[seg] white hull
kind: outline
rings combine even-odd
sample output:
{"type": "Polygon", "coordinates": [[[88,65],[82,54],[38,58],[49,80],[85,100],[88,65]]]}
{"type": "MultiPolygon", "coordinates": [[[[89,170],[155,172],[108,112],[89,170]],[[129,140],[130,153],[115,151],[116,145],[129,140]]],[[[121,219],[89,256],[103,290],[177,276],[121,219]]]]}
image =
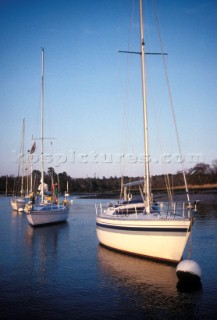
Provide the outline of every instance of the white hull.
{"type": "Polygon", "coordinates": [[[104,217],[96,216],[96,225],[97,236],[100,243],[108,247],[125,252],[161,260],[165,260],[173,262],[177,262],[181,260],[182,255],[189,237],[192,224],[192,220],[188,219],[166,219],[152,218],[151,215],[143,215],[144,218],[139,218],[135,215],[127,218],[109,217],[104,217]]]}
{"type": "Polygon", "coordinates": [[[54,223],[63,222],[67,220],[68,218],[68,208],[67,208],[62,205],[46,206],[40,205],[42,206],[37,206],[28,212],[27,213],[27,218],[30,225],[35,226],[54,223]]]}
{"type": "Polygon", "coordinates": [[[13,211],[20,211],[18,212],[24,211],[24,210],[26,203],[25,199],[21,198],[13,198],[11,201],[11,206],[13,211]]]}

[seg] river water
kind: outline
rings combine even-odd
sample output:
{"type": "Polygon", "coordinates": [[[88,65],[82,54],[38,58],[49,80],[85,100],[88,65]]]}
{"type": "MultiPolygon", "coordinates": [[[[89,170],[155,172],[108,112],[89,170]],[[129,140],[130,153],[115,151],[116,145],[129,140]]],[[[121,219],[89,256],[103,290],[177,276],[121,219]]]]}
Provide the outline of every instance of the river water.
{"type": "Polygon", "coordinates": [[[217,303],[217,205],[202,202],[200,206],[200,211],[196,213],[196,219],[192,231],[192,235],[184,253],[184,259],[191,253],[191,258],[198,262],[202,270],[201,287],[190,289],[179,288],[175,271],[177,266],[147,260],[115,252],[100,246],[96,238],[94,205],[96,200],[74,198],[74,203],[71,207],[68,221],[62,224],[33,228],[29,225],[25,214],[12,212],[9,197],[0,197],[0,319],[53,319],[117,319],[121,317],[127,319],[216,319],[217,303]]]}

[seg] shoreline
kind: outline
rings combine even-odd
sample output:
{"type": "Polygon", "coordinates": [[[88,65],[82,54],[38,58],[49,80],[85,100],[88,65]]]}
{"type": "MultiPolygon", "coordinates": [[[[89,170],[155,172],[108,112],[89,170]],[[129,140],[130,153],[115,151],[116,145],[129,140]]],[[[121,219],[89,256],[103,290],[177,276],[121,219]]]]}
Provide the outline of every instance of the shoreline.
{"type": "MultiPolygon", "coordinates": [[[[191,202],[196,201],[198,201],[202,204],[208,203],[209,204],[217,204],[217,193],[216,189],[209,190],[205,189],[201,190],[189,190],[189,193],[191,202]]],[[[79,195],[79,200],[80,198],[85,199],[108,199],[119,200],[120,198],[120,194],[116,192],[103,192],[99,193],[93,193],[89,194],[79,195]]],[[[187,201],[183,198],[186,198],[186,193],[182,190],[176,190],[174,193],[174,200],[177,201],[187,201]]],[[[166,192],[159,192],[159,191],[153,194],[156,201],[165,201],[167,197],[167,196],[166,192]]]]}

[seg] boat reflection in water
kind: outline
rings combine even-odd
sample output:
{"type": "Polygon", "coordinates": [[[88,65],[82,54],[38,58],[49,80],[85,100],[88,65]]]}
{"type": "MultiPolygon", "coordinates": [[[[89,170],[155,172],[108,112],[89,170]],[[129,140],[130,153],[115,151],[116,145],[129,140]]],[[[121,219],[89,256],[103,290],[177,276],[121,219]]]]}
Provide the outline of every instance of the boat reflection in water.
{"type": "MultiPolygon", "coordinates": [[[[160,314],[164,317],[171,316],[177,319],[183,318],[186,313],[186,308],[188,308],[188,315],[194,314],[193,305],[192,303],[192,309],[188,307],[192,302],[192,295],[184,297],[177,287],[178,280],[176,276],[176,269],[174,265],[170,264],[161,263],[132,256],[114,251],[103,246],[99,245],[98,250],[98,262],[102,277],[101,278],[106,279],[107,283],[101,283],[105,288],[111,286],[120,292],[118,294],[119,297],[125,295],[125,299],[129,299],[132,303],[131,308],[142,310],[145,316],[150,317],[150,319],[160,319],[160,314]]],[[[197,294],[202,294],[199,292],[193,297],[196,298],[197,294]]]]}
{"type": "Polygon", "coordinates": [[[25,238],[26,250],[26,255],[30,258],[29,261],[31,261],[31,266],[27,272],[27,273],[33,270],[41,282],[45,283],[50,281],[50,276],[58,262],[60,262],[65,259],[66,254],[67,256],[67,251],[69,239],[69,226],[68,222],[62,222],[62,223],[39,227],[37,228],[32,228],[29,224],[26,230],[25,238]],[[59,253],[61,250],[61,256],[59,253]]]}
{"type": "Polygon", "coordinates": [[[143,288],[147,288],[150,292],[155,290],[155,294],[158,290],[162,294],[166,293],[169,295],[173,295],[176,290],[177,277],[176,276],[176,269],[174,265],[170,264],[161,263],[121,253],[114,251],[100,245],[98,249],[98,259],[100,264],[101,270],[111,276],[115,279],[121,282],[123,280],[124,285],[133,285],[138,284],[143,286],[143,288]]]}
{"type": "Polygon", "coordinates": [[[48,225],[41,226],[37,228],[32,228],[28,225],[26,232],[26,245],[27,249],[31,249],[33,246],[38,245],[36,246],[42,247],[43,250],[48,249],[54,251],[57,249],[58,243],[60,239],[61,235],[64,235],[66,230],[69,226],[68,221],[57,224],[55,224],[47,226],[48,225]]]}

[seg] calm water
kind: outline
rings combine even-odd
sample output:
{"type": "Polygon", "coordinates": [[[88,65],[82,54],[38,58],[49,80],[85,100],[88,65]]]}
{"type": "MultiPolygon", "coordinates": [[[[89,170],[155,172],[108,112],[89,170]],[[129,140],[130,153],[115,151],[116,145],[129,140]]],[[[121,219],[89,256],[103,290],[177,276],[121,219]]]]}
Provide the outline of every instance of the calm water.
{"type": "Polygon", "coordinates": [[[183,257],[187,257],[190,249],[193,257],[200,265],[203,273],[200,289],[188,292],[177,289],[177,280],[175,272],[175,266],[145,260],[114,252],[99,246],[95,231],[95,212],[94,208],[95,200],[89,200],[75,199],[68,221],[62,224],[37,228],[33,229],[28,223],[24,213],[19,214],[11,211],[10,197],[0,197],[0,319],[65,319],[116,319],[120,317],[128,319],[216,319],[217,303],[217,206],[202,207],[201,212],[196,215],[197,219],[194,225],[191,239],[183,257]]]}

